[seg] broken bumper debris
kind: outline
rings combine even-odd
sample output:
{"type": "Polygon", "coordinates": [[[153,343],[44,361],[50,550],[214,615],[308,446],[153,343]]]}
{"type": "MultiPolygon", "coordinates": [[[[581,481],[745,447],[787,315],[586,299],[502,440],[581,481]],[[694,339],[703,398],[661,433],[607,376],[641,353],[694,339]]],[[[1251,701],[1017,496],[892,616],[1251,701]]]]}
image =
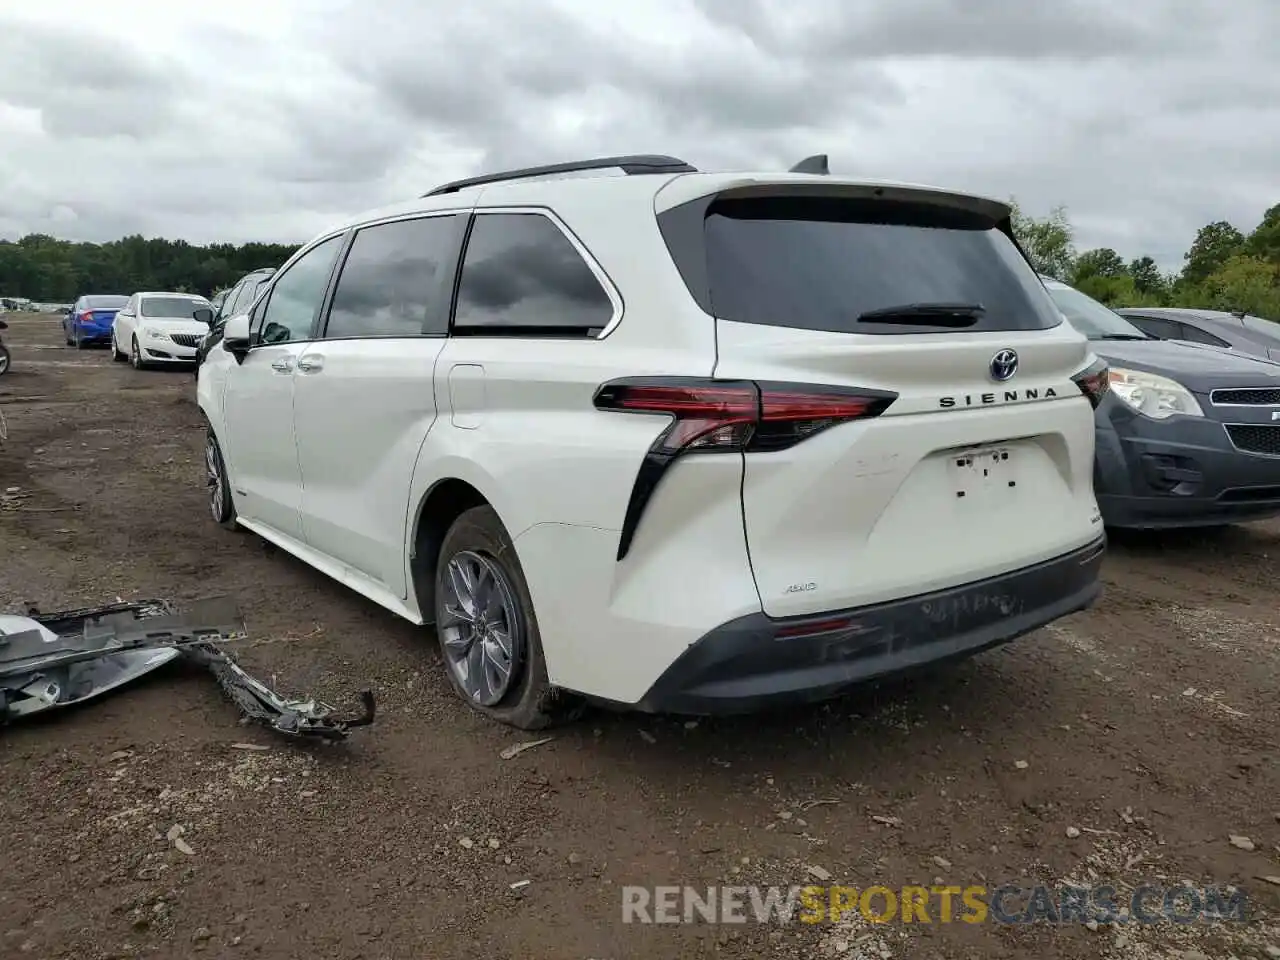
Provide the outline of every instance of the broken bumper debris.
{"type": "Polygon", "coordinates": [[[48,614],[32,609],[26,616],[0,615],[0,724],[89,700],[137,679],[179,658],[207,668],[247,719],[286,735],[334,740],[344,739],[351,729],[373,723],[375,708],[372,692],[361,693],[362,714],[344,719],[335,717],[331,707],[314,700],[287,700],[243,670],[222,645],[248,636],[237,605],[225,597],[196,602],[181,612],[166,600],[127,602],[48,614]]]}

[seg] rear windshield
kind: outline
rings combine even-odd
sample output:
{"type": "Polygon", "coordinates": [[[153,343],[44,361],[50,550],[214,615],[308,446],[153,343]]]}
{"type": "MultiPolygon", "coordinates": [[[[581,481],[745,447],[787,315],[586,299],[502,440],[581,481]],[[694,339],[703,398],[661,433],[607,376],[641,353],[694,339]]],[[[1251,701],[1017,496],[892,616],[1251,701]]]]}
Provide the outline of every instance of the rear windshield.
{"type": "Polygon", "coordinates": [[[1248,329],[1270,340],[1280,340],[1280,324],[1254,315],[1246,315],[1242,320],[1243,325],[1248,329]]]}
{"type": "Polygon", "coordinates": [[[713,313],[719,318],[750,323],[844,333],[895,334],[1047,329],[1062,322],[1038,279],[1008,236],[977,216],[929,205],[810,197],[719,200],[709,208],[705,223],[707,278],[713,313]],[[922,316],[909,323],[858,322],[863,313],[915,304],[962,304],[982,307],[970,325],[938,327],[922,316]]]}
{"type": "Polygon", "coordinates": [[[128,298],[124,296],[104,295],[86,296],[84,300],[87,309],[95,310],[98,309],[121,309],[127,304],[128,298]]]}
{"type": "Polygon", "coordinates": [[[146,297],[141,300],[141,315],[148,317],[185,318],[193,318],[193,312],[196,308],[203,307],[208,308],[209,304],[204,301],[178,297],[146,297]]]}

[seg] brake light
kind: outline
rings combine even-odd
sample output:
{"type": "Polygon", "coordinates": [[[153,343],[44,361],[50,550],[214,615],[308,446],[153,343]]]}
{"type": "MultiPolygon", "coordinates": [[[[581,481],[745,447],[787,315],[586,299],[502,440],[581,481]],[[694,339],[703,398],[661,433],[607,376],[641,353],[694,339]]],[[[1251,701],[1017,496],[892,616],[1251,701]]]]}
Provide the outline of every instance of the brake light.
{"type": "Polygon", "coordinates": [[[92,311],[83,311],[78,320],[83,324],[90,324],[93,318],[92,311]]]}
{"type": "Polygon", "coordinates": [[[1081,391],[1089,400],[1093,408],[1097,409],[1109,388],[1109,369],[1105,361],[1098,360],[1078,373],[1072,378],[1081,391]]]}
{"type": "Polygon", "coordinates": [[[619,562],[626,556],[644,510],[663,475],[678,456],[693,453],[762,453],[783,450],[836,424],[879,416],[898,396],[891,392],[816,385],[671,377],[667,378],[625,378],[605,383],[595,391],[594,404],[599,410],[668,415],[672,421],[653,443],[640,466],[623,521],[617,556],[619,562]]]}

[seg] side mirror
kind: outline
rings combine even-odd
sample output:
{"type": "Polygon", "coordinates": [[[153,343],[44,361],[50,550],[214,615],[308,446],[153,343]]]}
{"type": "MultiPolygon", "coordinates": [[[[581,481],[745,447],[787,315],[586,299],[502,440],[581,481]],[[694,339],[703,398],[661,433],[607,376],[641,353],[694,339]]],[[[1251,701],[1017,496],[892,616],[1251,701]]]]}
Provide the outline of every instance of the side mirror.
{"type": "Polygon", "coordinates": [[[250,330],[250,319],[248,314],[238,314],[227,320],[224,328],[223,339],[224,348],[236,356],[237,360],[242,362],[251,345],[250,330]]]}
{"type": "Polygon", "coordinates": [[[211,326],[213,318],[213,310],[207,307],[196,307],[193,311],[193,319],[203,323],[207,326],[211,326]]]}

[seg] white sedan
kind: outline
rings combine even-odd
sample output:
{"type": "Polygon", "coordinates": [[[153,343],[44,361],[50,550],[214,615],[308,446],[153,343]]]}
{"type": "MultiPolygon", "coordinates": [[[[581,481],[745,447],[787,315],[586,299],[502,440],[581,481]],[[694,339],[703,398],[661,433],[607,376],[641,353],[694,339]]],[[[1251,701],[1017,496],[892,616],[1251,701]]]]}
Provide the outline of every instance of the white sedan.
{"type": "Polygon", "coordinates": [[[183,293],[143,292],[133,294],[126,306],[117,313],[113,322],[112,335],[113,359],[122,362],[127,359],[137,370],[151,365],[192,364],[197,361],[197,349],[209,329],[207,322],[197,318],[197,310],[211,311],[210,302],[200,295],[183,293]]]}

